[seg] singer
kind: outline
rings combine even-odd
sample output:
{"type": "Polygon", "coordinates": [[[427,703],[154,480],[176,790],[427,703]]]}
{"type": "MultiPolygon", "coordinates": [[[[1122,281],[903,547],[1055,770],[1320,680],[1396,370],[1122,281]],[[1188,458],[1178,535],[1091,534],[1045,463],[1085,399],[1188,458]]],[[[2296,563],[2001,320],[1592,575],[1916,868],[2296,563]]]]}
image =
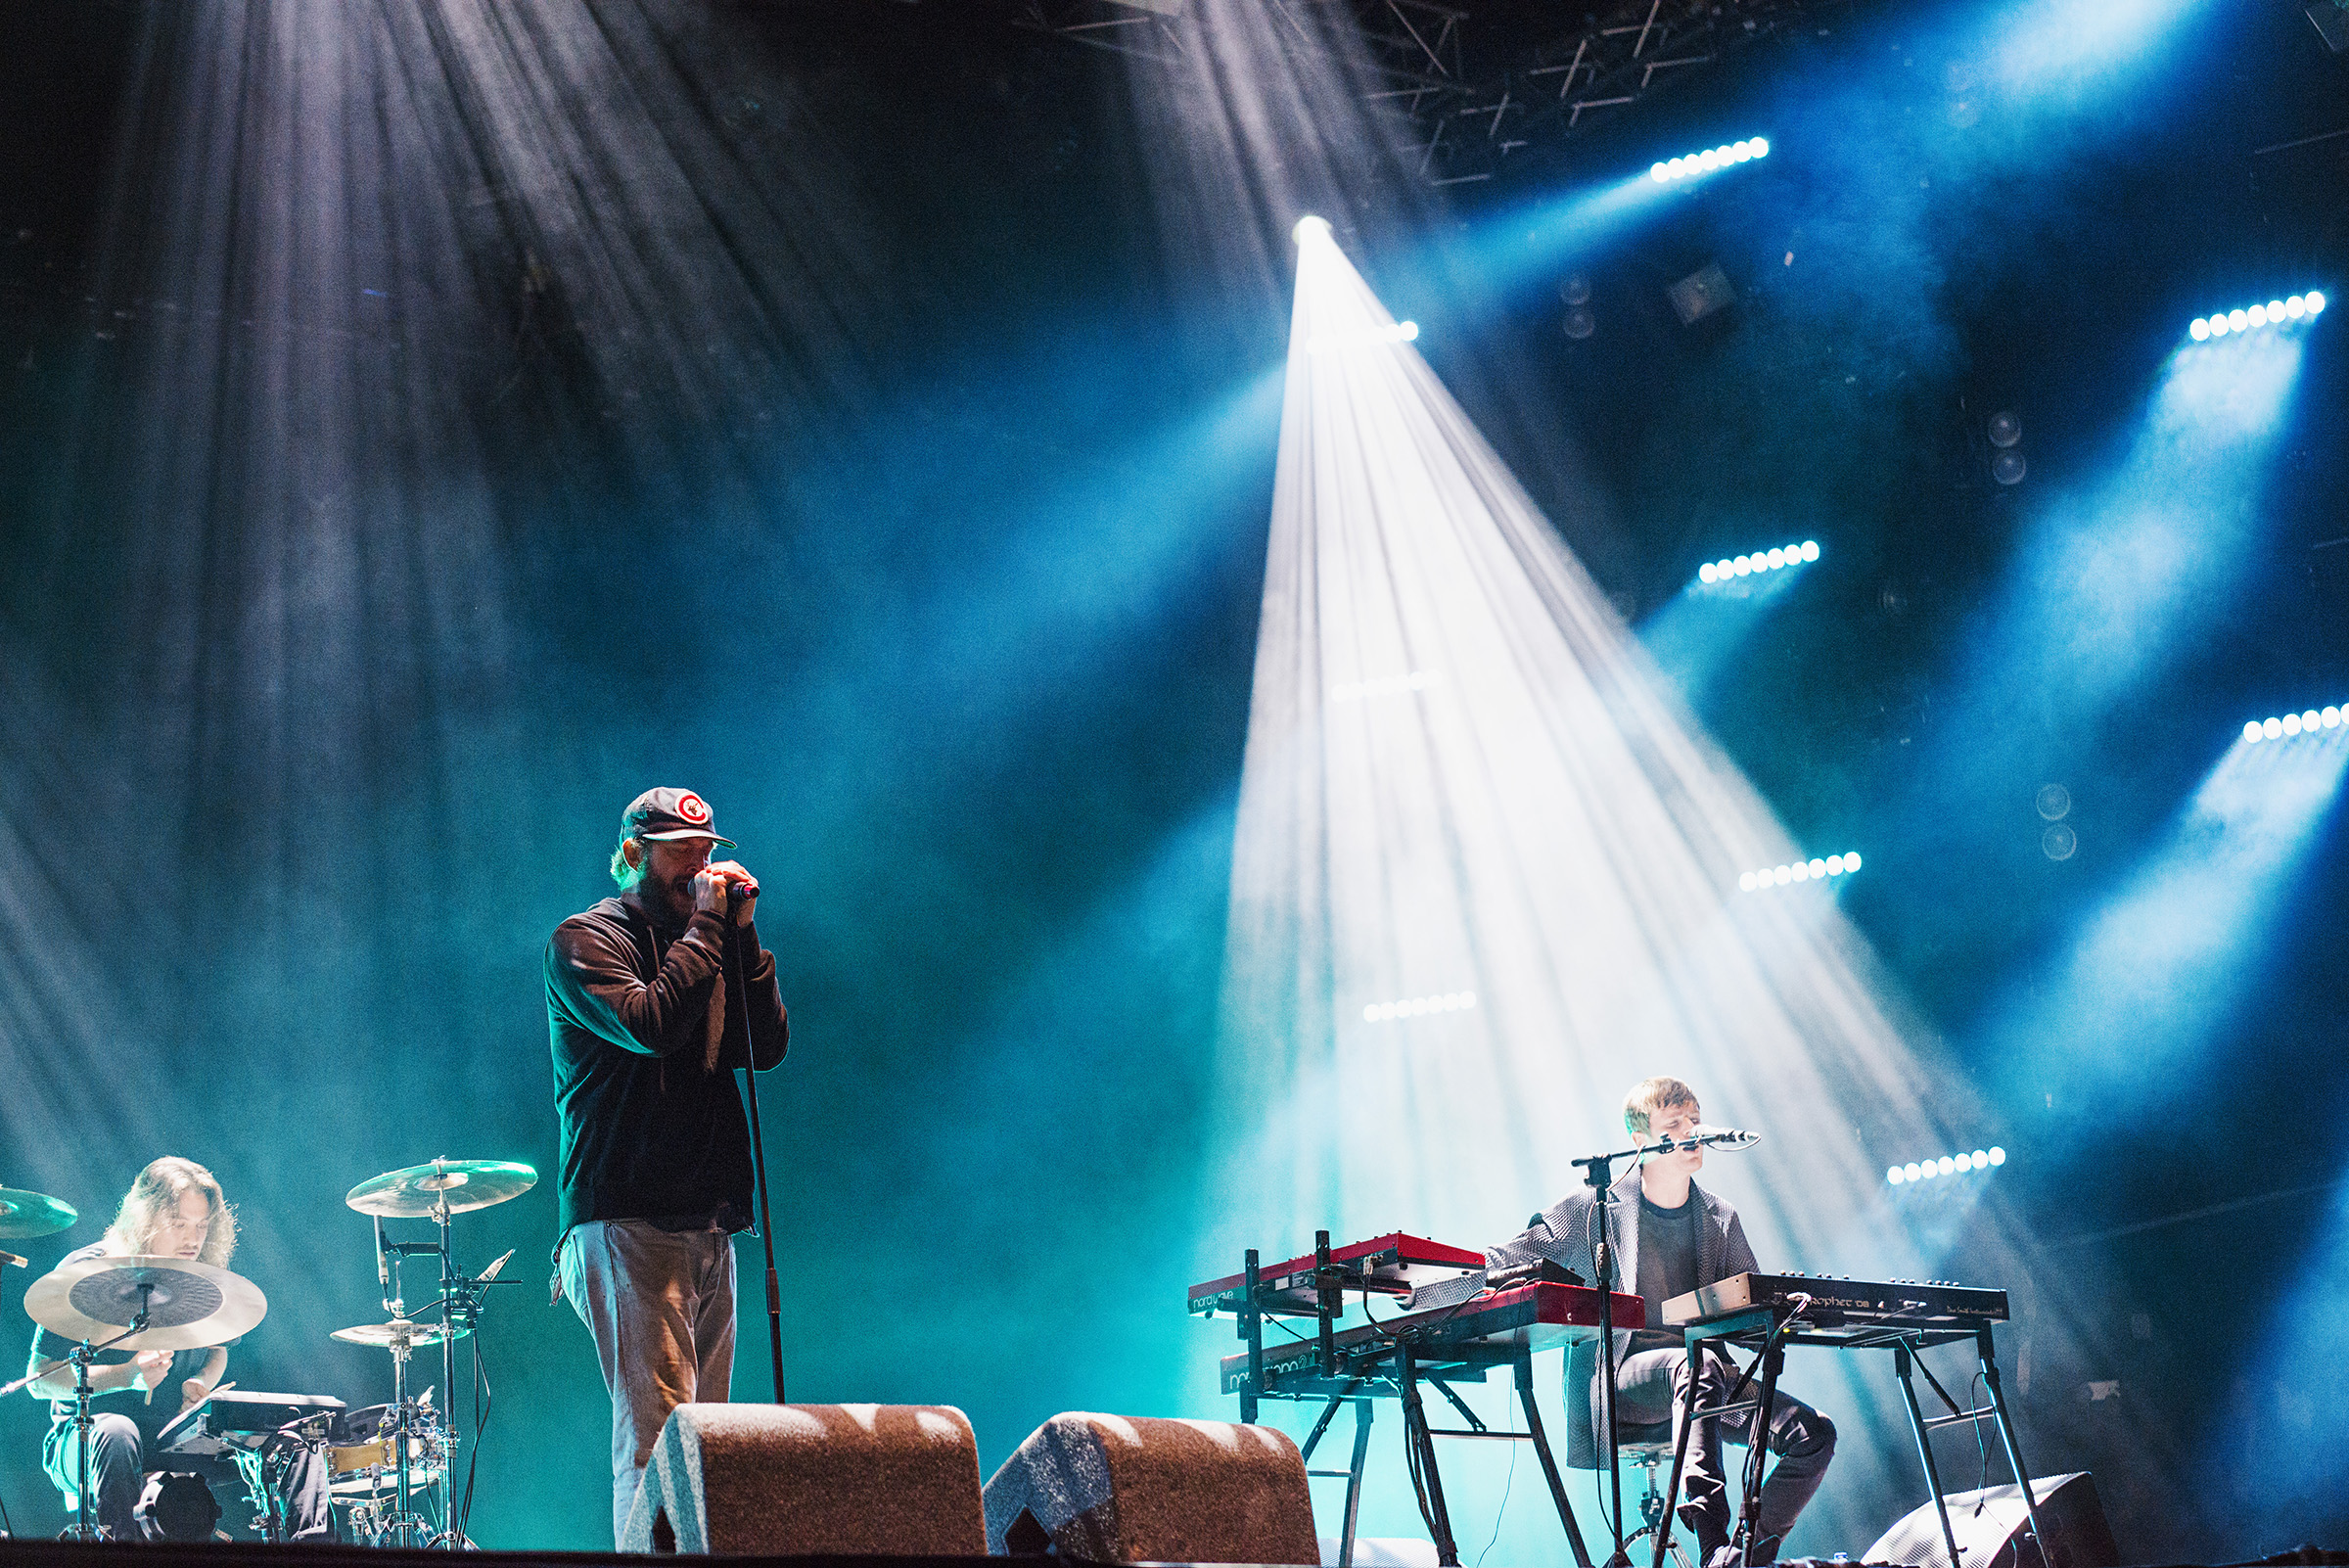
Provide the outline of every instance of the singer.
{"type": "Polygon", "coordinates": [[[560,1118],[560,1222],[555,1284],[591,1332],[612,1405],[613,1515],[616,1544],[623,1532],[659,1432],[677,1404],[727,1400],[735,1331],[734,1233],[751,1225],[754,1176],[750,1131],[732,1069],[776,1067],[787,1053],[788,1028],[772,954],[760,947],[753,922],[759,884],[737,861],[710,861],[713,847],[736,847],[714,830],[710,807],[691,790],[649,789],[626,808],[609,869],[621,893],[561,923],[546,948],[545,973],[555,1095],[560,1118]]]}
{"type": "MultiPolygon", "coordinates": [[[[1635,1292],[1645,1301],[1648,1323],[1662,1325],[1665,1300],[1759,1268],[1733,1206],[1695,1183],[1706,1150],[1696,1146],[1648,1156],[1610,1187],[1610,1230],[1619,1289],[1635,1292]]],[[[1773,1562],[1782,1539],[1819,1486],[1833,1453],[1836,1434],[1831,1420],[1778,1388],[1766,1444],[1779,1458],[1761,1493],[1753,1562],[1773,1562]]],[[[1702,1422],[1689,1447],[1681,1518],[1697,1535],[1702,1568],[1721,1568],[1735,1561],[1721,1442],[1751,1443],[1754,1411],[1702,1422]]],[[[1658,1328],[1617,1333],[1619,1423],[1627,1425],[1676,1422],[1683,1404],[1689,1361],[1679,1333],[1658,1328]]],[[[1579,1189],[1540,1216],[1530,1229],[1487,1253],[1487,1268],[1550,1259],[1593,1280],[1598,1203],[1589,1189],[1579,1189]]],[[[1657,1076],[1635,1085],[1624,1102],[1624,1124],[1637,1145],[1689,1138],[1703,1121],[1693,1089],[1677,1079],[1657,1076]]],[[[1721,1404],[1729,1383],[1718,1360],[1707,1358],[1700,1404],[1721,1404]]],[[[1602,1404],[1595,1380],[1588,1402],[1595,1426],[1602,1404]]],[[[1604,1433],[1593,1431],[1596,1448],[1605,1453],[1604,1433]]]]}

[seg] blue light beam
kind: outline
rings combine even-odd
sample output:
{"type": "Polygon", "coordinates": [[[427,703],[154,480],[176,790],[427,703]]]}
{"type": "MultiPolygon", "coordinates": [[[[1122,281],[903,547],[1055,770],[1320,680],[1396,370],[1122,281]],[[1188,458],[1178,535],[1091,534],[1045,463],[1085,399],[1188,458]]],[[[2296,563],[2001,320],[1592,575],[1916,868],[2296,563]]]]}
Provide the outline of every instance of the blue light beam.
{"type": "Polygon", "coordinates": [[[2335,729],[2293,748],[2235,742],[2181,811],[2164,846],[2082,927],[2052,981],[2038,988],[2039,1001],[2016,1000],[1992,1028],[2017,1084],[2063,1106],[2093,1092],[2108,1112],[2118,1104],[2156,1103],[2203,1092],[2202,1080],[2188,1068],[2233,1007],[2259,985],[2274,917],[2293,873],[2336,798],[2349,756],[2349,730],[2335,729]]]}

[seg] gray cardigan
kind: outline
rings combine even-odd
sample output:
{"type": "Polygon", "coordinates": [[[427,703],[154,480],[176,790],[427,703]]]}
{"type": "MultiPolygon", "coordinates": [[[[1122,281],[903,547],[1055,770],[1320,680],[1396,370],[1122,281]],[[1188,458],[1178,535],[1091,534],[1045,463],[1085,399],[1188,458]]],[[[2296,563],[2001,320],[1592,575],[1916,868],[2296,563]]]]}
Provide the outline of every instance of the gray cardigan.
{"type": "MultiPolygon", "coordinates": [[[[1588,1187],[1572,1192],[1540,1216],[1526,1231],[1486,1251],[1486,1268],[1548,1259],[1596,1283],[1594,1253],[1596,1200],[1588,1187]]],[[[1709,1284],[1741,1272],[1760,1270],[1733,1206],[1691,1181],[1691,1198],[1703,1208],[1698,1231],[1698,1284],[1709,1284]]],[[[1614,1253],[1616,1290],[1636,1295],[1640,1176],[1635,1167],[1611,1186],[1610,1230],[1614,1253]]],[[[1481,1273],[1451,1285],[1419,1292],[1413,1309],[1446,1305],[1482,1287],[1481,1273]]],[[[1630,1330],[1617,1330],[1618,1355],[1628,1346],[1630,1330]]]]}

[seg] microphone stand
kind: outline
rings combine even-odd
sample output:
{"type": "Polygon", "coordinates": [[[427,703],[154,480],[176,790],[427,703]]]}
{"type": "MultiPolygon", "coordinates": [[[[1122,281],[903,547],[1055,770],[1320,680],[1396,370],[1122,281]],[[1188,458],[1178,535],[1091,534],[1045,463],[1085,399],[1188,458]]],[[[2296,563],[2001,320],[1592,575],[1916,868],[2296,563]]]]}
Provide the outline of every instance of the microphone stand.
{"type": "Polygon", "coordinates": [[[1599,1341],[1604,1371],[1601,1385],[1600,1419],[1611,1499],[1610,1521],[1614,1546],[1607,1568],[1615,1568],[1626,1560],[1616,1406],[1618,1394],[1618,1366],[1613,1335],[1614,1256],[1611,1241],[1611,1193],[1614,1161],[1628,1155],[1614,1152],[1576,1160],[1570,1163],[1585,1170],[1587,1182],[1594,1191],[1599,1226],[1593,1250],[1594,1284],[1599,1293],[1600,1332],[1599,1341]]]}
{"type": "Polygon", "coordinates": [[[1594,1191],[1600,1231],[1593,1248],[1594,1284],[1599,1292],[1600,1341],[1603,1368],[1600,1412],[1610,1495],[1614,1551],[1607,1568],[1626,1562],[1619,1443],[1616,1419],[1619,1375],[1614,1337],[1613,1296],[1615,1291],[1611,1220],[1613,1166],[1617,1160],[1640,1158],[1653,1153],[1669,1153],[1722,1141],[1718,1135],[1675,1140],[1668,1136],[1653,1144],[1573,1160],[1571,1164],[1586,1171],[1586,1181],[1594,1191]]]}
{"type": "Polygon", "coordinates": [[[732,918],[733,900],[729,892],[726,949],[730,983],[743,1027],[746,1055],[744,1074],[748,1120],[753,1151],[758,1226],[763,1249],[765,1298],[774,1404],[786,1404],[782,1352],[779,1281],[772,1232],[765,1161],[757,1087],[758,1068],[744,975],[748,969],[742,952],[741,928],[732,918]]]}

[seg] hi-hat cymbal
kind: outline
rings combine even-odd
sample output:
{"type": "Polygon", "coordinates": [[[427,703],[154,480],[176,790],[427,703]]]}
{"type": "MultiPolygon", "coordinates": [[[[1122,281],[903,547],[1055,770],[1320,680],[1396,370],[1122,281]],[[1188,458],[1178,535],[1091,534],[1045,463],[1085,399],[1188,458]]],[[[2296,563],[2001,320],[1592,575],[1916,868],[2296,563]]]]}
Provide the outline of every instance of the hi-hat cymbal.
{"type": "Polygon", "coordinates": [[[512,1162],[440,1159],[426,1164],[387,1173],[356,1185],[346,1195],[345,1204],[356,1211],[389,1218],[428,1217],[443,1204],[451,1213],[482,1209],[518,1196],[535,1184],[538,1174],[529,1165],[512,1162]]]}
{"type": "Polygon", "coordinates": [[[47,1235],[70,1226],[78,1220],[77,1210],[61,1200],[38,1192],[0,1187],[0,1240],[29,1239],[47,1235]]]}
{"type": "Polygon", "coordinates": [[[147,1310],[149,1327],[115,1347],[128,1351],[192,1349],[222,1345],[259,1324],[268,1310],[265,1296],[252,1281],[220,1268],[177,1256],[92,1256],[66,1263],[25,1289],[24,1310],[45,1328],[69,1340],[98,1342],[112,1339],[134,1321],[143,1306],[147,1310]]]}
{"type": "Polygon", "coordinates": [[[447,1324],[419,1322],[396,1318],[387,1323],[357,1325],[334,1331],[330,1337],[341,1342],[389,1348],[404,1345],[410,1349],[437,1346],[451,1338],[463,1338],[474,1332],[470,1324],[459,1324],[452,1335],[447,1324]]]}

